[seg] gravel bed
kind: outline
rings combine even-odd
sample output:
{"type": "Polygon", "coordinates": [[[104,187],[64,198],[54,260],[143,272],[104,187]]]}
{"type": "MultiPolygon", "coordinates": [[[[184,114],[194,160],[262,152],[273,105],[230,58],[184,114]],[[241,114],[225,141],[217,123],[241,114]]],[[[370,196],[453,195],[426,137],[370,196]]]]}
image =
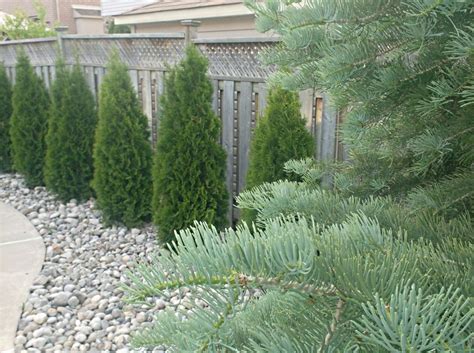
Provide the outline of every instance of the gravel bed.
{"type": "MultiPolygon", "coordinates": [[[[11,205],[25,215],[36,228],[43,238],[46,248],[46,256],[42,270],[31,289],[18,326],[15,342],[15,352],[22,352],[115,351],[121,353],[132,351],[128,344],[130,333],[138,327],[151,325],[154,315],[167,307],[182,309],[182,303],[177,293],[171,293],[168,299],[162,298],[153,299],[150,306],[141,307],[126,305],[122,300],[123,293],[119,288],[120,282],[125,280],[124,273],[137,258],[145,257],[158,249],[155,232],[151,226],[138,229],[129,229],[117,226],[107,227],[103,226],[100,212],[95,209],[93,200],[80,204],[73,200],[66,204],[61,203],[42,187],[31,189],[26,188],[20,175],[2,174],[0,178],[0,200],[11,205]]],[[[164,348],[159,346],[153,352],[162,352],[164,348]]]]}

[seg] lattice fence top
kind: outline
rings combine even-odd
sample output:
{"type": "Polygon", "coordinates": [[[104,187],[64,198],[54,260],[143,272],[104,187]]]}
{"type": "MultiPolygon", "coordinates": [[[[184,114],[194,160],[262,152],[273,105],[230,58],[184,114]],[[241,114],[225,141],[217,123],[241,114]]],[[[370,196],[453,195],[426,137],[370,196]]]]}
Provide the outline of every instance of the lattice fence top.
{"type": "Polygon", "coordinates": [[[259,57],[261,52],[267,48],[274,45],[274,41],[269,39],[263,40],[245,40],[211,41],[195,41],[201,52],[209,59],[209,72],[212,77],[232,77],[238,79],[265,79],[274,71],[274,67],[266,66],[262,63],[259,57]]]}
{"type": "MultiPolygon", "coordinates": [[[[116,50],[123,61],[130,69],[167,71],[167,65],[174,65],[182,59],[186,43],[183,34],[179,33],[174,34],[144,35],[131,34],[127,35],[106,35],[94,36],[66,35],[62,37],[62,46],[66,62],[72,64],[78,59],[81,65],[105,67],[113,50],[116,50]]],[[[261,52],[274,44],[275,40],[266,38],[256,39],[206,40],[195,40],[194,42],[209,61],[209,72],[211,77],[235,80],[264,80],[274,71],[273,67],[263,65],[258,57],[261,52]]],[[[42,66],[55,65],[58,51],[58,42],[56,38],[15,41],[0,43],[0,58],[6,66],[15,66],[18,50],[24,49],[34,66],[42,66]]]]}
{"type": "Polygon", "coordinates": [[[58,50],[57,43],[57,39],[53,37],[54,38],[49,38],[29,40],[13,41],[0,43],[0,61],[3,61],[5,66],[15,66],[17,55],[19,50],[24,50],[31,60],[32,65],[36,66],[49,65],[55,65],[58,50]]]}
{"type": "Polygon", "coordinates": [[[116,49],[122,61],[131,69],[165,70],[167,65],[173,65],[180,61],[184,53],[184,41],[183,36],[176,35],[175,37],[169,36],[160,37],[154,36],[147,37],[141,36],[135,36],[131,37],[123,36],[112,36],[80,37],[68,36],[63,39],[63,44],[65,56],[70,63],[74,62],[76,56],[79,60],[80,64],[94,66],[106,66],[111,54],[116,49]]]}

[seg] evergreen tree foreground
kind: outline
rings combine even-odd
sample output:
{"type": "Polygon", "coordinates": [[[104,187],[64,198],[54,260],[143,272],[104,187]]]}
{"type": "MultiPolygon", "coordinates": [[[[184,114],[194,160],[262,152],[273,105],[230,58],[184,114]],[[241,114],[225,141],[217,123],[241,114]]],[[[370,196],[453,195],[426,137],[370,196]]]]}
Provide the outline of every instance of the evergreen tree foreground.
{"type": "Polygon", "coordinates": [[[122,222],[130,228],[150,219],[150,210],[152,189],[151,168],[152,160],[147,118],[141,111],[136,94],[134,90],[126,68],[115,53],[110,62],[100,92],[98,123],[93,154],[94,160],[94,170],[93,185],[97,198],[97,205],[101,209],[106,220],[110,222],[122,222]]]}
{"type": "Polygon", "coordinates": [[[61,200],[66,201],[72,199],[85,200],[91,196],[91,189],[90,184],[93,174],[93,165],[92,154],[94,135],[96,123],[96,115],[94,98],[79,65],[75,66],[71,72],[65,69],[64,64],[60,62],[57,66],[57,77],[51,90],[52,94],[52,101],[49,120],[49,128],[46,140],[47,144],[47,151],[45,165],[45,183],[48,188],[57,194],[61,200]]]}
{"type": "MultiPolygon", "coordinates": [[[[270,90],[268,101],[263,117],[258,121],[251,144],[249,159],[249,168],[246,181],[246,189],[250,189],[267,182],[271,182],[291,177],[284,172],[284,165],[288,160],[308,158],[314,156],[314,143],[313,138],[305,126],[305,121],[300,114],[300,103],[297,93],[286,90],[280,87],[275,87],[270,90]]],[[[242,219],[250,224],[255,218],[255,213],[244,209],[242,213],[242,219]]]]}
{"type": "Polygon", "coordinates": [[[211,105],[212,87],[207,75],[207,60],[192,46],[188,46],[184,60],[168,74],[165,93],[162,102],[162,111],[154,170],[153,216],[161,241],[167,243],[174,239],[174,232],[189,226],[196,220],[203,221],[221,228],[226,224],[227,194],[225,183],[225,152],[218,142],[220,127],[218,117],[213,113],[211,105]]]}
{"type": "Polygon", "coordinates": [[[12,167],[11,154],[10,123],[10,120],[12,112],[12,91],[10,82],[7,76],[5,68],[3,64],[0,64],[0,172],[10,172],[12,167]]]}
{"type": "Polygon", "coordinates": [[[11,120],[10,129],[14,169],[23,175],[26,183],[28,187],[43,185],[43,169],[46,150],[45,136],[47,132],[48,124],[49,95],[44,83],[34,72],[29,60],[25,53],[21,52],[18,57],[18,61],[16,67],[16,82],[13,89],[12,105],[13,109],[11,120]]]}

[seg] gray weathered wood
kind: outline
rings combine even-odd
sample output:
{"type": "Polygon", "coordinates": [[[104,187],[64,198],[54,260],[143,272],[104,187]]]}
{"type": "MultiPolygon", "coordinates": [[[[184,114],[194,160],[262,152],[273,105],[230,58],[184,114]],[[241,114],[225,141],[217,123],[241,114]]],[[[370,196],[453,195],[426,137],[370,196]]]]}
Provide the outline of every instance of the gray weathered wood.
{"type": "Polygon", "coordinates": [[[144,112],[148,119],[149,127],[153,126],[152,125],[152,120],[153,116],[152,111],[152,104],[151,99],[152,101],[151,82],[151,75],[150,71],[146,70],[147,71],[140,71],[139,74],[140,79],[142,79],[142,108],[144,112]]]}
{"type": "Polygon", "coordinates": [[[37,66],[33,69],[35,69],[35,72],[37,75],[38,76],[42,79],[43,79],[42,67],[41,66],[37,66]]]}
{"type": "Polygon", "coordinates": [[[330,97],[326,94],[323,94],[323,100],[322,123],[322,134],[321,157],[320,155],[321,160],[334,160],[335,156],[336,128],[337,120],[337,112],[332,105],[330,101],[330,97]]]}
{"type": "Polygon", "coordinates": [[[54,66],[49,66],[50,77],[51,85],[53,84],[56,79],[56,67],[54,66]]]}
{"type": "Polygon", "coordinates": [[[247,174],[249,162],[249,154],[251,134],[252,99],[252,82],[241,82],[240,87],[240,93],[238,111],[239,112],[238,119],[239,144],[238,153],[238,163],[239,167],[238,174],[238,191],[241,192],[245,187],[245,179],[247,174]]]}
{"type": "Polygon", "coordinates": [[[101,86],[103,81],[103,78],[105,74],[105,69],[101,67],[97,67],[94,69],[97,80],[97,86],[96,91],[97,89],[97,93],[99,96],[101,86]]]}
{"type": "Polygon", "coordinates": [[[95,68],[86,66],[85,68],[84,66],[84,74],[87,82],[95,98],[96,97],[97,99],[97,94],[95,84],[95,80],[94,69],[95,68]]]}
{"type": "Polygon", "coordinates": [[[156,98],[156,105],[157,113],[156,111],[157,117],[157,127],[158,129],[161,117],[162,110],[161,107],[161,103],[162,97],[164,93],[165,87],[165,72],[159,71],[156,74],[157,83],[156,87],[157,91],[156,98]]]}
{"type": "Polygon", "coordinates": [[[258,111],[257,118],[263,115],[264,112],[266,107],[267,97],[267,89],[266,84],[262,83],[257,84],[258,90],[258,111]]]}
{"type": "Polygon", "coordinates": [[[301,113],[305,120],[305,124],[308,130],[311,131],[312,120],[313,114],[313,94],[314,94],[312,89],[308,89],[299,93],[301,105],[301,110],[300,108],[301,113]]]}
{"type": "Polygon", "coordinates": [[[316,106],[315,117],[315,128],[316,150],[316,159],[319,160],[321,159],[322,149],[322,143],[323,145],[322,136],[323,136],[322,131],[322,127],[323,105],[323,100],[321,96],[319,96],[315,98],[316,102],[315,101],[316,106]]]}
{"type": "Polygon", "coordinates": [[[234,107],[234,81],[224,81],[222,109],[222,143],[227,155],[226,164],[226,181],[227,189],[229,194],[228,209],[229,210],[228,215],[229,222],[232,222],[233,212],[233,186],[232,188],[233,180],[233,129],[234,107]]]}
{"type": "Polygon", "coordinates": [[[48,89],[50,88],[50,84],[51,84],[50,80],[49,67],[47,66],[43,66],[42,69],[42,76],[45,84],[48,89]]]}
{"type": "Polygon", "coordinates": [[[129,70],[128,72],[131,79],[132,84],[136,92],[138,93],[138,74],[137,70],[129,70]]]}
{"type": "Polygon", "coordinates": [[[212,108],[215,114],[218,114],[218,100],[219,88],[219,84],[218,80],[212,80],[213,93],[212,98],[212,108]]]}

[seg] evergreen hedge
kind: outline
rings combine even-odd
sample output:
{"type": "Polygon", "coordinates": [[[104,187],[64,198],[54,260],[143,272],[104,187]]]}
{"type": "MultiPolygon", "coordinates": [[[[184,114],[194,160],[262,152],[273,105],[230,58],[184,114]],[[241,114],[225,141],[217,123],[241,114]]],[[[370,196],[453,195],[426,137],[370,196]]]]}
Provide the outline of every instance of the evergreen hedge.
{"type": "Polygon", "coordinates": [[[71,72],[65,70],[64,65],[59,62],[57,78],[52,88],[52,103],[50,112],[49,129],[46,140],[47,144],[47,152],[45,166],[45,182],[47,187],[56,193],[61,200],[67,201],[73,198],[80,200],[84,200],[91,196],[90,184],[93,174],[92,152],[96,119],[96,114],[94,98],[89,88],[80,66],[76,65],[71,72]]]}
{"type": "Polygon", "coordinates": [[[6,73],[4,65],[0,62],[0,172],[9,172],[11,169],[11,144],[9,128],[10,124],[10,119],[12,112],[12,102],[11,104],[12,94],[11,85],[6,73]]]}
{"type": "Polygon", "coordinates": [[[46,151],[45,136],[47,132],[49,102],[49,94],[43,81],[35,74],[28,58],[24,52],[20,52],[16,68],[16,82],[13,91],[12,103],[13,107],[10,130],[13,156],[13,168],[24,176],[26,185],[30,187],[38,186],[43,184],[43,168],[46,151]]]}
{"type": "MultiPolygon", "coordinates": [[[[246,181],[246,188],[250,189],[261,184],[278,180],[291,178],[284,171],[284,164],[289,160],[310,157],[314,156],[314,140],[305,126],[305,120],[301,117],[299,97],[296,92],[289,91],[279,87],[274,87],[269,91],[268,104],[262,118],[258,121],[251,144],[249,159],[249,168],[246,181]]],[[[241,219],[249,223],[255,219],[256,213],[251,210],[243,209],[241,219]]]]}
{"type": "Polygon", "coordinates": [[[103,212],[104,218],[110,222],[121,222],[130,227],[134,226],[150,218],[150,211],[152,188],[151,170],[152,158],[147,119],[141,111],[138,101],[125,65],[114,55],[109,63],[100,93],[98,123],[96,131],[93,156],[94,160],[94,168],[93,187],[96,193],[98,206],[103,212]]]}
{"type": "Polygon", "coordinates": [[[204,221],[220,228],[226,224],[227,196],[225,181],[225,152],[218,142],[220,129],[219,119],[213,112],[211,107],[212,87],[207,75],[207,60],[192,46],[188,46],[185,59],[169,73],[166,83],[166,89],[162,102],[163,112],[160,125],[154,169],[153,215],[161,241],[170,243],[174,238],[174,231],[187,227],[197,220],[204,221]]]}

